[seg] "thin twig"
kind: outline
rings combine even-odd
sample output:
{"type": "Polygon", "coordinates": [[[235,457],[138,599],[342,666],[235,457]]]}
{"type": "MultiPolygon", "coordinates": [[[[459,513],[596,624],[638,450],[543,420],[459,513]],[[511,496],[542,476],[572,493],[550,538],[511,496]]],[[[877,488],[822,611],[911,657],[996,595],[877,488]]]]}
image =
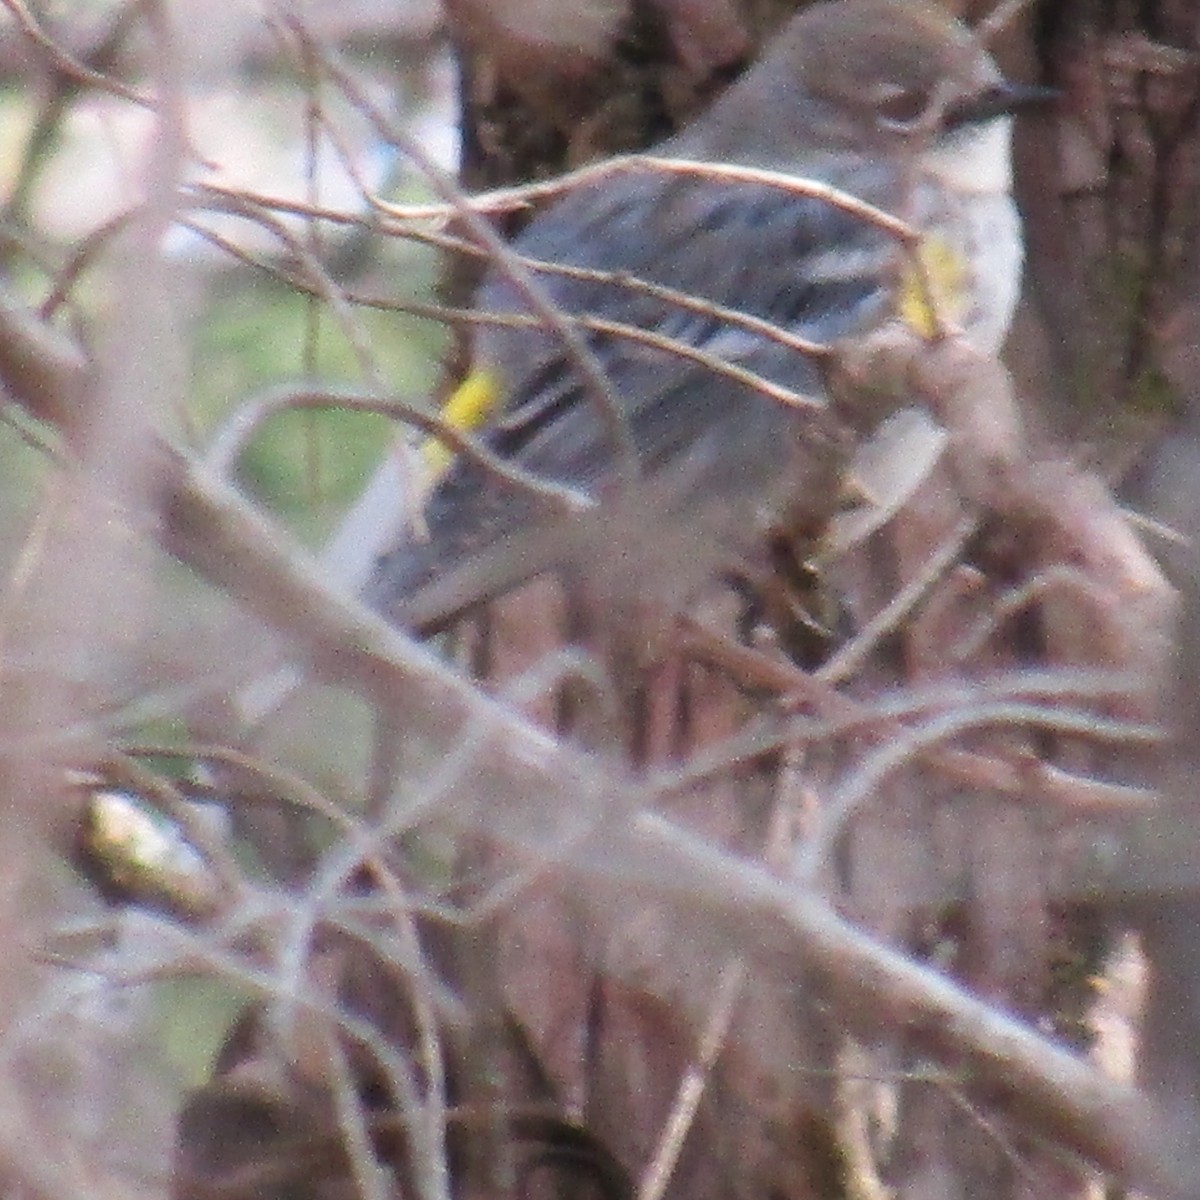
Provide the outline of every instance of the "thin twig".
{"type": "MultiPolygon", "coordinates": [[[[659,284],[627,271],[609,271],[544,260],[528,255],[516,254],[518,261],[538,274],[624,288],[633,295],[646,295],[684,311],[718,321],[732,328],[740,329],[816,360],[826,360],[833,352],[828,345],[802,337],[774,322],[716,302],[702,296],[659,284]]],[[[471,256],[487,257],[481,249],[464,239],[436,231],[420,231],[383,225],[381,232],[471,256]]]]}
{"type": "MultiPolygon", "coordinates": [[[[612,176],[641,172],[679,175],[723,182],[742,183],[774,189],[796,196],[818,200],[882,230],[911,245],[919,243],[922,234],[909,223],[834,186],[784,172],[735,164],[669,158],[648,154],[634,154],[614,157],[544,181],[479,194],[466,198],[467,205],[475,212],[505,211],[527,206],[531,201],[555,196],[574,188],[612,176]]],[[[446,205],[395,205],[375,196],[368,196],[369,200],[381,213],[400,221],[446,221],[458,211],[446,205]]]]}
{"type": "MultiPolygon", "coordinates": [[[[269,231],[295,259],[298,269],[303,271],[310,290],[321,298],[333,314],[357,361],[358,368],[371,385],[381,393],[387,390],[385,376],[377,364],[372,346],[372,339],[362,327],[344,290],[328,272],[322,262],[311,251],[308,241],[291,230],[285,223],[233,192],[222,192],[222,210],[242,217],[269,231]]],[[[220,235],[211,235],[214,241],[220,235]]]]}
{"type": "Polygon", "coordinates": [[[903,730],[885,744],[864,755],[841,785],[826,796],[819,828],[801,852],[800,874],[807,881],[815,881],[824,867],[836,841],[852,814],[878,792],[880,785],[886,777],[913,760],[918,751],[973,730],[1002,727],[1043,730],[1129,744],[1151,744],[1162,740],[1162,728],[1098,715],[1091,711],[1065,709],[1061,704],[1049,705],[977,701],[962,711],[948,712],[903,730]]]}
{"type": "MultiPolygon", "coordinates": [[[[697,347],[686,341],[632,325],[587,314],[564,314],[564,319],[576,327],[635,342],[693,362],[715,375],[755,390],[765,397],[790,408],[801,409],[824,408],[824,402],[778,384],[755,372],[697,347]]],[[[347,291],[346,296],[353,302],[370,308],[407,314],[456,325],[474,325],[520,329],[541,328],[539,317],[519,312],[493,312],[474,308],[463,309],[427,302],[377,297],[347,291]]],[[[775,340],[819,361],[829,355],[829,348],[796,337],[777,327],[775,340]]],[[[275,273],[302,290],[306,287],[302,277],[286,274],[275,267],[275,273]]],[[[244,261],[253,262],[249,257],[242,255],[244,261]]],[[[696,300],[697,309],[705,302],[696,300]]],[[[746,317],[747,326],[755,319],[746,317]]]]}
{"type": "MultiPolygon", "coordinates": [[[[1041,726],[1057,711],[1072,712],[1081,724],[1095,720],[1095,714],[1080,710],[1063,710],[1054,706],[1065,700],[1100,702],[1128,696],[1141,680],[1128,671],[1066,668],[1003,672],[965,682],[947,681],[882,693],[866,701],[855,702],[815,680],[804,688],[804,703],[816,706],[817,715],[800,715],[784,721],[774,715],[749,724],[745,729],[691,756],[686,763],[656,771],[648,781],[653,796],[661,800],[802,744],[873,733],[892,743],[906,728],[897,723],[930,712],[960,714],[974,711],[983,703],[1003,703],[1038,698],[1051,703],[1029,707],[1031,723],[1041,726]]],[[[1113,719],[1088,730],[1109,739],[1144,744],[1160,741],[1164,733],[1153,725],[1113,719]]],[[[914,746],[913,753],[924,753],[924,746],[914,746]]]]}
{"type": "Polygon", "coordinates": [[[912,578],[847,642],[814,673],[823,683],[834,684],[845,681],[861,667],[874,647],[897,628],[960,557],[965,546],[977,528],[978,522],[974,517],[965,517],[958,522],[912,578]]]}
{"type": "MultiPolygon", "coordinates": [[[[635,480],[640,472],[639,457],[629,424],[599,360],[590,350],[577,327],[572,324],[527,270],[515,260],[511,250],[489,223],[474,210],[457,184],[408,133],[373,103],[355,78],[338,64],[330,52],[315,50],[328,76],[337,83],[345,96],[389,144],[400,148],[415,162],[436,192],[442,196],[475,240],[488,251],[495,270],[507,277],[526,304],[562,342],[564,350],[585,383],[589,398],[597,405],[612,443],[618,483],[623,486],[635,480]]],[[[299,36],[308,37],[307,32],[298,26],[299,36]]]]}
{"type": "Polygon", "coordinates": [[[741,959],[734,959],[725,965],[719,976],[695,1053],[678,1086],[668,1121],[659,1139],[654,1155],[644,1173],[638,1189],[637,1200],[660,1200],[665,1194],[705,1089],[708,1076],[725,1042],[736,1006],[748,971],[741,959]]]}
{"type": "Polygon", "coordinates": [[[1080,569],[1063,565],[1047,567],[1033,577],[1006,591],[960,636],[947,655],[950,661],[967,662],[981,651],[988,639],[1006,623],[1022,612],[1059,591],[1078,599],[1085,599],[1096,605],[1097,610],[1111,604],[1111,593],[1096,579],[1080,569]]]}
{"type": "Polygon", "coordinates": [[[214,436],[205,460],[211,470],[224,477],[232,470],[245,447],[263,422],[285,411],[337,408],[356,412],[381,414],[414,426],[444,443],[455,453],[473,462],[505,484],[542,500],[555,511],[578,512],[594,507],[595,501],[579,491],[525,471],[511,461],[493,453],[482,442],[454,426],[439,413],[392,398],[385,398],[334,387],[314,389],[284,387],[275,389],[260,397],[243,403],[214,436]]]}
{"type": "Polygon", "coordinates": [[[93,69],[73,56],[49,35],[30,11],[23,0],[0,0],[13,16],[24,33],[48,58],[56,71],[77,83],[111,94],[143,107],[153,109],[157,104],[151,95],[93,69]]]}
{"type": "MultiPolygon", "coordinates": [[[[712,354],[685,341],[625,323],[592,316],[563,314],[563,319],[574,326],[640,344],[695,363],[711,373],[758,392],[766,398],[791,409],[810,410],[824,408],[823,401],[780,385],[757,373],[712,354]]],[[[377,297],[344,290],[343,295],[348,302],[370,308],[407,314],[451,324],[492,326],[510,328],[541,328],[539,316],[509,312],[497,313],[476,309],[460,309],[429,302],[377,297]]],[[[248,264],[266,270],[300,290],[310,288],[304,277],[275,266],[267,266],[220,235],[188,222],[183,223],[207,239],[248,264]]],[[[408,409],[404,419],[452,444],[469,445],[461,433],[435,415],[419,409],[408,409]]],[[[774,340],[812,358],[821,359],[831,353],[827,347],[802,339],[766,322],[761,324],[774,330],[774,340]]],[[[484,463],[489,453],[477,445],[474,456],[484,463]]],[[[740,322],[748,328],[756,319],[745,316],[740,322]]],[[[506,474],[516,480],[518,468],[510,467],[506,474]]],[[[698,311],[705,303],[697,299],[694,304],[698,311]]],[[[546,269],[554,274],[554,268],[546,264],[546,269]]]]}
{"type": "Polygon", "coordinates": [[[126,210],[115,215],[102,223],[79,240],[67,261],[54,277],[51,289],[39,307],[39,315],[49,321],[69,297],[71,291],[85,270],[92,264],[99,253],[112,239],[123,231],[130,221],[137,218],[136,210],[126,210]]]}

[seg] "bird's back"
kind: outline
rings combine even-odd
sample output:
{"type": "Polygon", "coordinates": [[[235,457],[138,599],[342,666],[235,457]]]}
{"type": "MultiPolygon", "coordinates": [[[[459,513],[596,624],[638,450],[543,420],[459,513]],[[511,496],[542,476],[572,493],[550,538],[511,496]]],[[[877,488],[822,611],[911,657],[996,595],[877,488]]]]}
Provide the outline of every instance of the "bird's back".
{"type": "MultiPolygon", "coordinates": [[[[822,396],[819,368],[812,358],[755,330],[638,288],[639,279],[778,326],[818,344],[852,335],[886,318],[900,248],[892,235],[826,202],[763,185],[636,173],[593,184],[563,199],[531,224],[515,245],[521,255],[602,275],[538,274],[538,283],[556,306],[571,317],[597,317],[681,343],[753,373],[819,406],[822,396]]],[[[603,369],[637,451],[639,472],[652,482],[637,501],[650,523],[685,519],[719,550],[758,527],[805,482],[805,464],[831,463],[828,421],[814,408],[793,408],[705,365],[637,339],[585,328],[586,342],[603,369]],[[706,494],[720,511],[701,520],[706,494]]],[[[496,326],[482,330],[473,347],[472,362],[484,364],[509,402],[482,433],[488,448],[537,475],[609,502],[617,463],[610,423],[557,334],[550,330],[496,326]]],[[[408,543],[381,561],[368,596],[396,619],[421,627],[444,602],[417,599],[431,581],[478,555],[503,559],[508,540],[540,523],[545,505],[496,479],[476,463],[460,459],[433,490],[424,513],[429,540],[408,543]]],[[[528,313],[520,292],[501,272],[493,271],[480,290],[476,307],[485,312],[528,313]]],[[[513,575],[526,573],[530,557],[509,543],[513,575]]]]}

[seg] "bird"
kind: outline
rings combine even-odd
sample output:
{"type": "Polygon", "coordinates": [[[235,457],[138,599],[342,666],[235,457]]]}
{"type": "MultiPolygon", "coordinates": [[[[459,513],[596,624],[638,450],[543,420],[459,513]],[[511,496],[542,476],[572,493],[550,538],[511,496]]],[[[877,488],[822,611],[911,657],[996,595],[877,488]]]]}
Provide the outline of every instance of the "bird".
{"type": "Polygon", "coordinates": [[[585,579],[617,605],[631,598],[676,609],[712,574],[753,553],[772,525],[819,529],[836,503],[853,447],[827,396],[820,357],[769,336],[765,323],[824,347],[897,325],[929,338],[952,328],[978,351],[993,356],[1003,343],[1018,298],[1024,245],[1011,187],[1012,115],[1045,91],[1006,80],[972,29],[923,0],[824,0],[792,16],[759,59],[692,124],[653,149],[654,158],[783,174],[816,186],[792,192],[758,176],[638,167],[589,177],[540,209],[511,245],[521,261],[551,264],[533,276],[543,295],[574,327],[607,384],[601,389],[510,269],[493,262],[476,293],[477,309],[515,322],[479,325],[470,342],[470,371],[443,411],[493,455],[547,485],[548,494],[499,476],[477,457],[440,451],[420,520],[379,558],[363,593],[368,603],[404,629],[436,633],[478,605],[543,572],[585,579]],[[902,221],[920,237],[916,247],[881,221],[817,193],[824,186],[902,221]],[[677,354],[638,333],[673,340],[698,354],[677,354]],[[756,386],[750,375],[797,399],[793,404],[756,386]],[[731,365],[741,375],[713,371],[712,358],[731,365]],[[701,302],[679,305],[677,292],[701,302]]]}

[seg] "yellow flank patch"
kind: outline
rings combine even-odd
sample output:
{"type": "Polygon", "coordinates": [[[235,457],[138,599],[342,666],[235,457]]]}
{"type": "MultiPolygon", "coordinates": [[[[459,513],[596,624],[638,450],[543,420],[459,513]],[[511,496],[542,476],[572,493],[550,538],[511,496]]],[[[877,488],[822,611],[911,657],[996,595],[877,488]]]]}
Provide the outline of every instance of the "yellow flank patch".
{"type": "Polygon", "coordinates": [[[897,312],[902,321],[921,337],[932,338],[945,331],[947,327],[960,324],[969,314],[969,283],[966,263],[961,253],[944,240],[935,236],[926,236],[916,251],[917,261],[908,261],[903,269],[898,293],[897,312]]]}
{"type": "MultiPolygon", "coordinates": [[[[450,426],[459,432],[471,432],[477,429],[492,415],[500,401],[498,382],[490,370],[479,368],[470,372],[449,398],[442,409],[441,415],[450,426]]],[[[431,437],[421,446],[430,481],[441,475],[450,464],[454,456],[452,449],[436,437],[431,437]]]]}

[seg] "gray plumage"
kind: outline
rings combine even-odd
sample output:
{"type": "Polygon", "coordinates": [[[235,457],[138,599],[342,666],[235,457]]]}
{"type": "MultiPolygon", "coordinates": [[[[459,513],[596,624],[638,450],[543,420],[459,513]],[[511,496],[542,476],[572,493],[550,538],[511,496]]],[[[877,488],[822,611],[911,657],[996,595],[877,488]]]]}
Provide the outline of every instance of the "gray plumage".
{"type": "MultiPolygon", "coordinates": [[[[618,336],[589,332],[586,340],[605,372],[638,452],[640,481],[616,497],[612,431],[557,335],[544,329],[481,327],[472,356],[496,377],[508,404],[480,434],[489,448],[538,476],[582,490],[601,502],[588,514],[548,518],[545,504],[460,459],[435,488],[424,511],[428,540],[409,539],[381,559],[366,594],[370,603],[408,628],[436,628],[472,604],[543,570],[562,568],[605,573],[607,586],[676,603],[722,560],[735,556],[781,516],[819,524],[832,511],[847,450],[843,433],[825,408],[793,409],[695,363],[618,336]]],[[[661,155],[781,169],[831,185],[915,222],[938,224],[947,214],[941,180],[920,165],[944,143],[965,151],[976,130],[970,107],[1002,83],[992,62],[965,29],[921,7],[884,0],[843,0],[806,10],[792,21],[766,58],[723,96],[697,125],[656,150],[661,155]]],[[[891,317],[903,256],[898,240],[877,226],[824,202],[766,186],[656,173],[648,169],[601,179],[575,190],[535,217],[515,245],[527,257],[639,277],[769,321],[824,344],[876,327],[891,317]]],[[[538,274],[541,288],[566,315],[596,315],[683,341],[820,402],[820,369],[810,358],[762,336],[611,282],[538,274]]],[[[976,325],[986,349],[994,349],[1009,320],[1019,266],[1019,237],[1007,190],[1007,128],[995,144],[1005,175],[994,184],[998,234],[1011,260],[993,295],[983,288],[966,326],[976,325]]],[[[503,273],[492,270],[477,295],[479,309],[526,313],[526,302],[503,273]]],[[[984,225],[958,247],[967,258],[978,252],[984,225]]]]}

